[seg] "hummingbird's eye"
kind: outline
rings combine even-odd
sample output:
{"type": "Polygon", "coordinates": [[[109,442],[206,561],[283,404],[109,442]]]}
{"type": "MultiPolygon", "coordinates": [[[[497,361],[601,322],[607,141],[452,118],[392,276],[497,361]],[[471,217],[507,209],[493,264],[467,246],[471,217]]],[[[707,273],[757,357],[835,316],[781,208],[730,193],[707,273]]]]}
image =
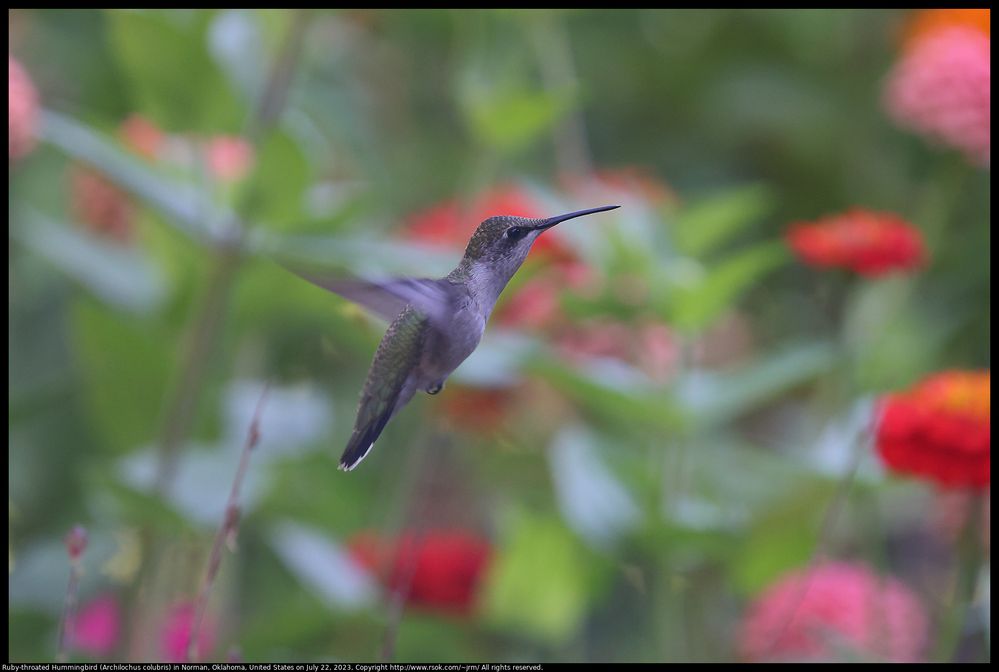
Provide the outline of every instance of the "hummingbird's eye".
{"type": "Polygon", "coordinates": [[[512,227],[506,231],[506,236],[512,240],[518,240],[524,237],[527,233],[527,229],[520,227],[512,227]]]}

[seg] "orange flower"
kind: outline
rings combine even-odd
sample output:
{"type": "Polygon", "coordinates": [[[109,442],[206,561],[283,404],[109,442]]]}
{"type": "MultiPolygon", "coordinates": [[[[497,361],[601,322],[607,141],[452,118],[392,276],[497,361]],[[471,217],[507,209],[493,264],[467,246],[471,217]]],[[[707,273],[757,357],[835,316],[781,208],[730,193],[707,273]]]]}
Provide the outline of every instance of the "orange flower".
{"type": "Polygon", "coordinates": [[[903,39],[903,50],[910,50],[921,40],[927,36],[944,29],[956,27],[965,27],[978,31],[990,38],[990,9],[928,9],[914,12],[911,16],[905,29],[903,39]]]}
{"type": "Polygon", "coordinates": [[[907,392],[889,395],[882,401],[880,418],[877,428],[877,449],[883,461],[893,471],[925,478],[945,487],[985,488],[990,485],[990,372],[947,371],[929,377],[907,392]]]}
{"type": "Polygon", "coordinates": [[[166,134],[154,123],[141,115],[133,114],[126,119],[119,127],[119,135],[125,144],[146,159],[152,160],[157,158],[167,138],[166,134]]]}
{"type": "Polygon", "coordinates": [[[923,263],[925,255],[922,237],[920,231],[896,215],[856,208],[841,214],[828,216],[812,223],[802,222],[793,224],[787,234],[788,242],[796,254],[807,264],[819,267],[844,267],[866,276],[879,276],[895,270],[906,270],[918,267],[923,263]]]}

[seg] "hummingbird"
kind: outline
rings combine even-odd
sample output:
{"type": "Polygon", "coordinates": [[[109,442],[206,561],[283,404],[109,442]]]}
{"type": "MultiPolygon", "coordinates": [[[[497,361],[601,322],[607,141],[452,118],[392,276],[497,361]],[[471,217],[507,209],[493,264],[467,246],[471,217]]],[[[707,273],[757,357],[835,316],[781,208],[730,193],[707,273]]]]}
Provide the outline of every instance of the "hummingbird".
{"type": "Polygon", "coordinates": [[[361,394],[352,434],[339,462],[339,470],[351,471],[367,456],[390,419],[404,407],[419,390],[434,395],[442,390],[448,377],[478,346],[491,313],[501,293],[526,258],[535,240],[547,230],[566,220],[618,208],[618,205],[608,205],[545,218],[530,218],[500,215],[487,218],[477,226],[457,267],[442,279],[400,278],[374,282],[356,279],[331,278],[294,268],[289,270],[318,286],[333,292],[366,308],[390,323],[376,351],[361,394]]]}

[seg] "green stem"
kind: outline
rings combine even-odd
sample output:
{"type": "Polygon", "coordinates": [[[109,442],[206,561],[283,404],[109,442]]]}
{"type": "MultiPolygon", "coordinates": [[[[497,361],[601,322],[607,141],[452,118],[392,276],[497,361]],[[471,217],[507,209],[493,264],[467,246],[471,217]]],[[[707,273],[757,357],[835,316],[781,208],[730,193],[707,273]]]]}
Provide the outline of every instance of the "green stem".
{"type": "Polygon", "coordinates": [[[193,422],[210,356],[213,352],[240,260],[239,255],[234,249],[220,249],[215,256],[211,277],[193,322],[192,334],[183,359],[179,379],[171,394],[159,445],[159,459],[155,488],[160,493],[168,492],[175,476],[183,444],[187,437],[193,422]]]}
{"type": "Polygon", "coordinates": [[[941,632],[934,659],[943,662],[954,662],[959,652],[972,604],[977,583],[980,558],[980,540],[982,525],[981,515],[983,506],[982,493],[975,493],[969,500],[969,508],[958,543],[958,565],[955,578],[956,585],[949,610],[941,627],[941,632]]]}

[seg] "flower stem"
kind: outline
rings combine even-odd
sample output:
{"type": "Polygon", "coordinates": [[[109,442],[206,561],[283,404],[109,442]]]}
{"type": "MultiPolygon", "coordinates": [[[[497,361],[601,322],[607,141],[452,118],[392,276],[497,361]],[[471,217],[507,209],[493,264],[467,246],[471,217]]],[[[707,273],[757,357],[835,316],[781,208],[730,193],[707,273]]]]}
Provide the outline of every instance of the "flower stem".
{"type": "Polygon", "coordinates": [[[269,387],[269,383],[264,388],[253,415],[244,447],[227,503],[223,520],[216,535],[209,558],[208,566],[195,605],[194,615],[186,651],[186,662],[196,662],[198,636],[204,617],[212,588],[216,579],[221,562],[223,545],[227,545],[234,551],[240,516],[239,500],[243,481],[247,471],[251,453],[258,443],[260,437],[259,426],[260,418],[269,387]]]}
{"type": "Polygon", "coordinates": [[[73,636],[73,632],[80,573],[79,559],[71,559],[70,574],[65,598],[63,615],[59,638],[57,662],[64,663],[68,661],[68,649],[73,636]]]}
{"type": "Polygon", "coordinates": [[[982,493],[975,493],[968,500],[968,509],[958,544],[958,563],[955,579],[956,583],[950,608],[941,627],[941,634],[938,642],[935,659],[941,662],[956,662],[966,627],[978,580],[978,570],[980,559],[981,516],[983,507],[982,493]]]}

